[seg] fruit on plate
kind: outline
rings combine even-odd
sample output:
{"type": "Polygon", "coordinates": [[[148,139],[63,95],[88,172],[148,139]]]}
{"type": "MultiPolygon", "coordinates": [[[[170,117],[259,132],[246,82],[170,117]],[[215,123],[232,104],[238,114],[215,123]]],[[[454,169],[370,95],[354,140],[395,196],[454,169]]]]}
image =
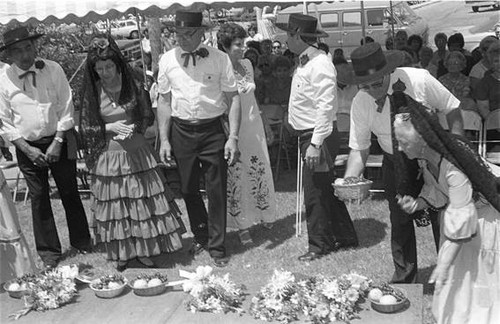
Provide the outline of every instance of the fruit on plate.
{"type": "Polygon", "coordinates": [[[153,287],[161,285],[164,282],[161,279],[157,278],[152,278],[152,279],[148,281],[147,286],[149,287],[153,287]]]}
{"type": "Polygon", "coordinates": [[[392,295],[387,294],[389,295],[384,295],[380,298],[379,303],[383,305],[393,305],[397,303],[398,302],[396,298],[392,295]]]}
{"type": "Polygon", "coordinates": [[[109,289],[115,289],[119,288],[123,285],[125,284],[125,280],[123,276],[119,275],[109,275],[101,277],[96,281],[92,285],[93,288],[98,290],[109,289]]]}
{"type": "MultiPolygon", "coordinates": [[[[395,300],[394,304],[402,301],[406,299],[406,297],[402,291],[386,283],[383,284],[379,285],[377,285],[373,286],[372,292],[375,288],[376,289],[380,290],[381,294],[380,298],[378,302],[382,304],[382,298],[383,298],[388,295],[393,296],[395,300]]],[[[387,298],[385,298],[386,301],[390,301],[393,299],[387,298]]],[[[370,297],[370,299],[376,302],[378,301],[375,299],[370,297]]],[[[371,295],[371,290],[370,293],[371,295]]]]}
{"type": "Polygon", "coordinates": [[[378,288],[375,288],[371,289],[368,295],[369,299],[374,301],[379,302],[382,296],[383,296],[383,292],[378,288]]]}
{"type": "Polygon", "coordinates": [[[134,281],[133,288],[140,289],[140,288],[144,288],[148,287],[148,283],[147,280],[143,279],[138,279],[134,281]]]}
{"type": "Polygon", "coordinates": [[[8,290],[12,291],[16,291],[23,290],[22,288],[21,290],[21,285],[16,282],[12,282],[8,287],[8,290]]]}

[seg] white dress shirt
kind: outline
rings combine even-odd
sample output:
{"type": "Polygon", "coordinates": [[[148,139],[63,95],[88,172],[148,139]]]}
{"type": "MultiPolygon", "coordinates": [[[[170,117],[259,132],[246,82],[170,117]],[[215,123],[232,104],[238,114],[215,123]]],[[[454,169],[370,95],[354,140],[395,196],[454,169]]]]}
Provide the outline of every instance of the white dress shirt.
{"type": "MultiPolygon", "coordinates": [[[[382,111],[377,113],[377,105],[374,98],[365,91],[361,89],[354,98],[352,103],[349,145],[350,149],[361,150],[369,149],[371,142],[371,132],[375,134],[380,145],[384,152],[393,154],[391,132],[390,101],[387,97],[382,111]]],[[[404,92],[418,102],[425,106],[445,115],[452,110],[459,107],[460,101],[426,70],[422,69],[405,67],[406,68],[397,68],[390,76],[390,82],[388,92],[391,96],[393,92],[392,85],[400,79],[405,85],[406,89],[404,92]]]]}
{"type": "Polygon", "coordinates": [[[303,66],[298,66],[293,75],[289,105],[289,124],[296,130],[314,129],[311,143],[322,146],[323,140],[331,134],[333,127],[332,121],[336,120],[336,115],[338,108],[336,78],[336,71],[332,61],[330,61],[324,51],[309,46],[300,56],[307,55],[310,60],[303,66]]]}
{"type": "Polygon", "coordinates": [[[184,59],[181,55],[185,52],[179,47],[174,48],[163,55],[159,61],[158,90],[160,94],[171,92],[172,96],[172,117],[176,117],[184,120],[194,120],[214,118],[223,114],[228,108],[223,95],[224,92],[234,92],[238,90],[236,79],[234,75],[233,68],[229,56],[225,53],[215,48],[202,46],[208,50],[209,55],[204,58],[196,55],[196,66],[193,65],[192,57],[189,57],[189,63],[187,67],[183,67],[184,59]]]}
{"type": "Polygon", "coordinates": [[[14,64],[0,72],[0,118],[2,122],[0,129],[0,135],[10,141],[22,138],[29,141],[34,141],[44,137],[53,135],[58,131],[66,131],[74,127],[74,110],[71,89],[61,66],[55,62],[43,59],[45,66],[40,70],[33,65],[29,70],[36,73],[36,87],[33,86],[33,75],[29,75],[23,78],[18,77],[25,72],[14,64]]]}

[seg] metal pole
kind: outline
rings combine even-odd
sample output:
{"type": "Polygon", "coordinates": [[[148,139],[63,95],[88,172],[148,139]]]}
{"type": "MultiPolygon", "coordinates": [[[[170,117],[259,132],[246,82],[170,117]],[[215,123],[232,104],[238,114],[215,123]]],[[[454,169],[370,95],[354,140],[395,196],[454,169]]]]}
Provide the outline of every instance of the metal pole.
{"type": "Polygon", "coordinates": [[[391,35],[393,46],[394,48],[395,38],[394,40],[395,35],[394,30],[394,18],[393,5],[392,0],[390,2],[391,19],[391,31],[392,29],[391,35]]]}
{"type": "Polygon", "coordinates": [[[146,72],[147,68],[145,65],[144,54],[144,52],[142,44],[142,35],[139,17],[137,10],[137,8],[135,8],[135,13],[138,30],[139,42],[141,53],[141,60],[143,68],[142,70],[144,81],[144,86],[146,86],[147,82],[147,76],[146,72]]]}
{"type": "Polygon", "coordinates": [[[361,19],[362,29],[362,33],[363,45],[366,35],[366,23],[365,14],[364,5],[364,1],[361,1],[361,15],[362,13],[361,19]]]}

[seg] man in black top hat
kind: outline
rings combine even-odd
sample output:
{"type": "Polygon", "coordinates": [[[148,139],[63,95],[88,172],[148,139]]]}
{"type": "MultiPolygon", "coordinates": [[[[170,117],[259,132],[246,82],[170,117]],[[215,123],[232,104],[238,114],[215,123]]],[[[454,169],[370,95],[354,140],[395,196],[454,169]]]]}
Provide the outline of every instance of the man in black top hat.
{"type": "Polygon", "coordinates": [[[12,65],[3,71],[0,77],[0,117],[1,121],[0,134],[15,145],[18,164],[26,180],[31,200],[35,241],[37,250],[46,268],[55,268],[61,255],[61,247],[56,228],[50,201],[49,192],[48,171],[50,170],[55,181],[65,210],[69,230],[70,244],[80,252],[87,253],[90,249],[90,237],[86,215],[78,192],[76,176],[76,141],[72,132],[74,124],[74,112],[71,89],[62,68],[55,62],[44,59],[37,59],[34,40],[43,35],[37,34],[31,35],[24,26],[3,33],[3,45],[0,50],[6,50],[8,58],[12,61],[12,65]]]}
{"type": "MultiPolygon", "coordinates": [[[[378,43],[369,43],[356,49],[351,55],[353,71],[342,76],[338,81],[347,84],[357,84],[360,89],[352,101],[349,145],[351,149],[346,170],[345,177],[357,177],[362,175],[369,152],[371,141],[371,133],[375,134],[384,153],[382,169],[386,198],[389,204],[391,227],[391,247],[395,271],[391,280],[395,283],[410,283],[416,281],[417,271],[417,260],[416,241],[412,215],[403,212],[399,204],[404,204],[420,193],[423,182],[419,177],[418,166],[416,160],[409,160],[400,152],[393,135],[392,122],[395,114],[401,112],[404,107],[404,96],[409,96],[434,111],[445,115],[451,130],[455,133],[462,134],[463,124],[459,106],[460,102],[437,80],[426,69],[408,68],[399,68],[404,58],[403,51],[389,51],[384,54],[378,43]]],[[[436,247],[439,239],[439,226],[436,218],[431,218],[436,247]]],[[[443,206],[434,206],[429,202],[417,199],[422,206],[439,208],[443,206]]],[[[336,183],[342,183],[343,179],[338,179],[336,183]]]]}
{"type": "Polygon", "coordinates": [[[289,123],[296,131],[299,137],[301,154],[305,162],[303,171],[304,198],[306,210],[308,237],[308,252],[300,256],[298,260],[307,262],[317,259],[342,247],[353,247],[358,245],[358,239],[351,219],[344,203],[334,196],[333,189],[331,185],[334,179],[333,162],[339,150],[339,138],[337,134],[336,119],[336,113],[338,109],[335,67],[324,51],[318,49],[318,38],[328,37],[326,33],[317,29],[317,21],[315,17],[299,14],[291,14],[287,24],[276,24],[279,28],[287,31],[287,43],[290,50],[299,56],[299,65],[293,75],[289,105],[289,123]]]}
{"type": "Polygon", "coordinates": [[[229,55],[211,47],[205,47],[201,42],[205,30],[208,26],[202,24],[202,12],[180,11],[176,12],[175,26],[177,39],[179,46],[164,54],[159,62],[158,89],[160,96],[158,102],[159,129],[161,142],[160,153],[162,160],[168,164],[174,154],[177,163],[181,184],[181,190],[189,216],[191,229],[194,235],[194,241],[190,251],[195,254],[208,250],[216,266],[223,267],[228,263],[225,246],[227,207],[226,198],[227,182],[227,164],[233,164],[238,156],[238,137],[240,118],[240,100],[237,90],[237,85],[229,55]],[[208,214],[199,191],[200,176],[204,175],[209,207],[208,214]],[[223,115],[228,111],[229,121],[229,135],[224,134],[223,115]]]}

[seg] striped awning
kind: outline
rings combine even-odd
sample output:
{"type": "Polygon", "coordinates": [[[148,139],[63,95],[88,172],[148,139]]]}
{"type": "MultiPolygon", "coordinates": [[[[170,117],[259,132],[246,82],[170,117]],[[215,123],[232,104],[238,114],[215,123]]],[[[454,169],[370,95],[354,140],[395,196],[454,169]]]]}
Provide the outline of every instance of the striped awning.
{"type": "Polygon", "coordinates": [[[170,1],[168,0],[0,0],[0,24],[5,25],[12,21],[32,23],[41,22],[48,24],[53,23],[77,23],[93,21],[95,22],[102,19],[114,19],[130,13],[133,14],[139,12],[143,15],[152,17],[172,14],[180,8],[199,9],[203,10],[209,7],[215,9],[237,7],[246,7],[251,8],[255,6],[263,6],[267,4],[273,5],[278,4],[285,7],[302,1],[289,1],[285,2],[275,1],[240,1],[218,2],[214,1],[200,2],[185,0],[170,1]]]}

